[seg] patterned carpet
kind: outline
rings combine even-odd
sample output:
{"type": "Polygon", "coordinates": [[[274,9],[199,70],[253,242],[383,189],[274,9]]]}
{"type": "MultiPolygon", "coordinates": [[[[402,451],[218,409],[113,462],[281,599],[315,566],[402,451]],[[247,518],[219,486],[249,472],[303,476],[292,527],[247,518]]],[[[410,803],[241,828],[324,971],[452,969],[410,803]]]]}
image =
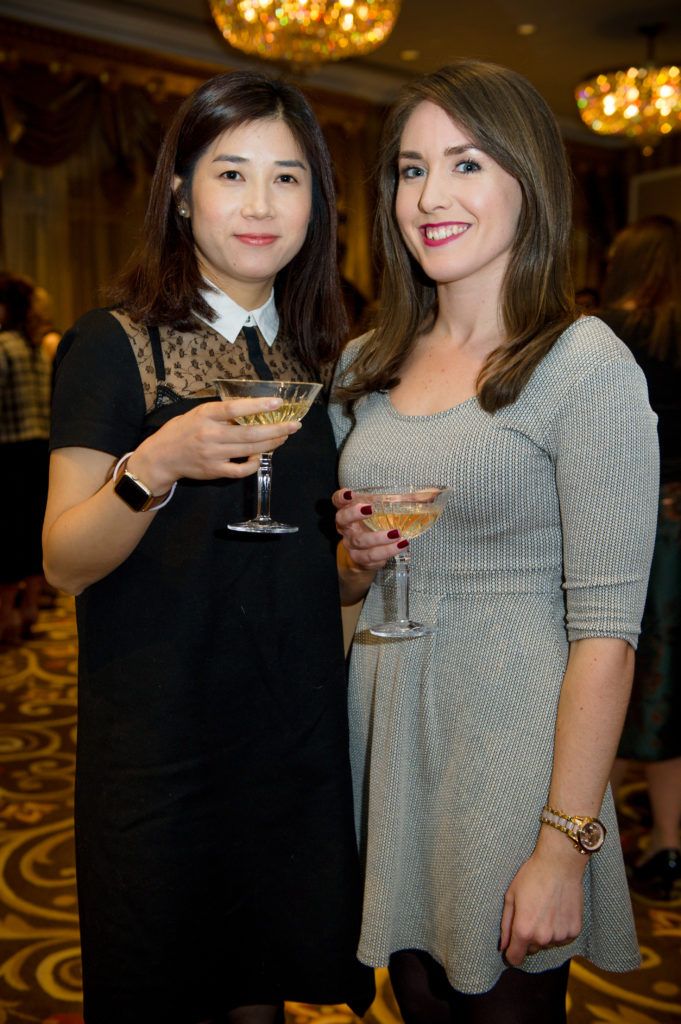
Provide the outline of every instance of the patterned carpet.
{"type": "MultiPolygon", "coordinates": [[[[0,650],[0,1024],[80,1024],[80,971],[73,859],[72,828],[77,649],[72,603],[60,598],[55,608],[42,613],[33,639],[22,647],[0,650]]],[[[570,1024],[670,1024],[681,1019],[681,904],[647,904],[637,899],[635,906],[644,967],[627,975],[605,975],[583,962],[573,963],[568,1001],[570,1024]]],[[[629,782],[621,810],[625,851],[633,852],[644,829],[647,811],[644,786],[635,778],[629,782]]],[[[286,1024],[357,1024],[357,1019],[346,1008],[288,1004],[286,1024]]],[[[365,1020],[366,1024],[399,1024],[399,1017],[384,970],[377,973],[379,996],[365,1020]]]]}

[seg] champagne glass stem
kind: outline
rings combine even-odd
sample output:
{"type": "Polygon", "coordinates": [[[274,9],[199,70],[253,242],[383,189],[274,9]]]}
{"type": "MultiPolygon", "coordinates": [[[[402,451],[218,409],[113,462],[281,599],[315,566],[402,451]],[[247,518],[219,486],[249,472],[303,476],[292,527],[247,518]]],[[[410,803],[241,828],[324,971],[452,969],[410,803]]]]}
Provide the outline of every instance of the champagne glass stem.
{"type": "Polygon", "coordinates": [[[405,625],[409,623],[409,579],[410,557],[409,553],[400,553],[395,556],[396,568],[395,567],[396,581],[397,615],[397,619],[400,624],[405,625]]]}
{"type": "Polygon", "coordinates": [[[270,520],[271,479],[272,475],[272,452],[263,452],[260,456],[260,460],[257,477],[257,507],[256,520],[270,520]]]}

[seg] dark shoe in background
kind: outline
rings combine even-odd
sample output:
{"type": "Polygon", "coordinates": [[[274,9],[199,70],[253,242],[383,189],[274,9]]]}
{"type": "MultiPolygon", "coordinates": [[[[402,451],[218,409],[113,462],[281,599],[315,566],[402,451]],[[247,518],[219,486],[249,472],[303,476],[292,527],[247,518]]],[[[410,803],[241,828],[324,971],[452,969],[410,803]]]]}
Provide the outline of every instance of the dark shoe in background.
{"type": "Polygon", "coordinates": [[[631,891],[648,900],[665,902],[681,900],[681,850],[674,848],[668,848],[660,851],[639,866],[632,866],[629,870],[629,878],[631,891]]]}

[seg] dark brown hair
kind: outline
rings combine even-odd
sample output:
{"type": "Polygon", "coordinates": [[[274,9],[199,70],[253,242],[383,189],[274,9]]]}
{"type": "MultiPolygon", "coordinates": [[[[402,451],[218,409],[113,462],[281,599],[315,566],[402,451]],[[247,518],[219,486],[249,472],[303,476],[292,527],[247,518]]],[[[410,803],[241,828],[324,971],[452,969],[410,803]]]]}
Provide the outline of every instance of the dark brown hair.
{"type": "Polygon", "coordinates": [[[610,252],[609,268],[603,291],[603,306],[623,309],[626,313],[623,329],[624,334],[639,333],[638,329],[645,324],[645,347],[652,356],[663,360],[673,353],[677,362],[681,363],[681,223],[670,216],[657,215],[644,218],[622,230],[616,237],[610,252]]]}
{"type": "Polygon", "coordinates": [[[197,314],[209,321],[215,317],[199,290],[206,287],[196,259],[190,219],[180,217],[172,189],[175,176],[182,178],[180,193],[190,188],[195,165],[208,146],[225,131],[262,119],[281,119],[288,126],[309,163],[312,177],[312,210],[305,243],[291,262],[278,273],[275,283],[275,297],[280,320],[280,334],[308,369],[318,371],[321,365],[336,358],[347,329],[337,266],[335,196],[330,157],[321,130],[307,101],[296,87],[255,72],[235,72],[210,79],[185,101],[173,119],[163,143],[151,187],[142,241],[109,296],[112,304],[123,307],[135,321],[145,324],[173,324],[187,330],[197,314]]]}
{"type": "Polygon", "coordinates": [[[376,221],[376,242],[383,258],[381,302],[376,329],[360,349],[337,393],[341,400],[352,401],[373,390],[391,388],[399,379],[399,370],[418,333],[428,328],[437,314],[437,288],[408,253],[395,219],[395,198],[398,184],[397,159],[405,123],[419,104],[427,101],[437,105],[470,136],[471,141],[518,181],[522,192],[522,208],[502,292],[502,315],[507,339],[489,357],[478,378],[478,397],[482,408],[491,413],[516,399],[534,369],[564,329],[576,319],[569,259],[571,228],[571,176],[557,123],[544,100],[525,78],[511,70],[483,61],[461,59],[406,86],[391,113],[384,131],[378,170],[379,200],[376,221]]]}

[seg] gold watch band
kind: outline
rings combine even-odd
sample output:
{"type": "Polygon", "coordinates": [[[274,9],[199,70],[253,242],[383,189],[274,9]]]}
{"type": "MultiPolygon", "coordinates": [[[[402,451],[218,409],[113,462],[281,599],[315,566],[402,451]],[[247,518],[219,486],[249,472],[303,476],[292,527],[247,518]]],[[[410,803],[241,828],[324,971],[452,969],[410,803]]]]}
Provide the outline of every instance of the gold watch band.
{"type": "Polygon", "coordinates": [[[581,854],[587,855],[597,852],[603,844],[606,833],[605,827],[599,819],[585,815],[581,816],[570,815],[565,812],[546,806],[542,810],[540,817],[541,823],[548,825],[567,835],[581,854]]]}

